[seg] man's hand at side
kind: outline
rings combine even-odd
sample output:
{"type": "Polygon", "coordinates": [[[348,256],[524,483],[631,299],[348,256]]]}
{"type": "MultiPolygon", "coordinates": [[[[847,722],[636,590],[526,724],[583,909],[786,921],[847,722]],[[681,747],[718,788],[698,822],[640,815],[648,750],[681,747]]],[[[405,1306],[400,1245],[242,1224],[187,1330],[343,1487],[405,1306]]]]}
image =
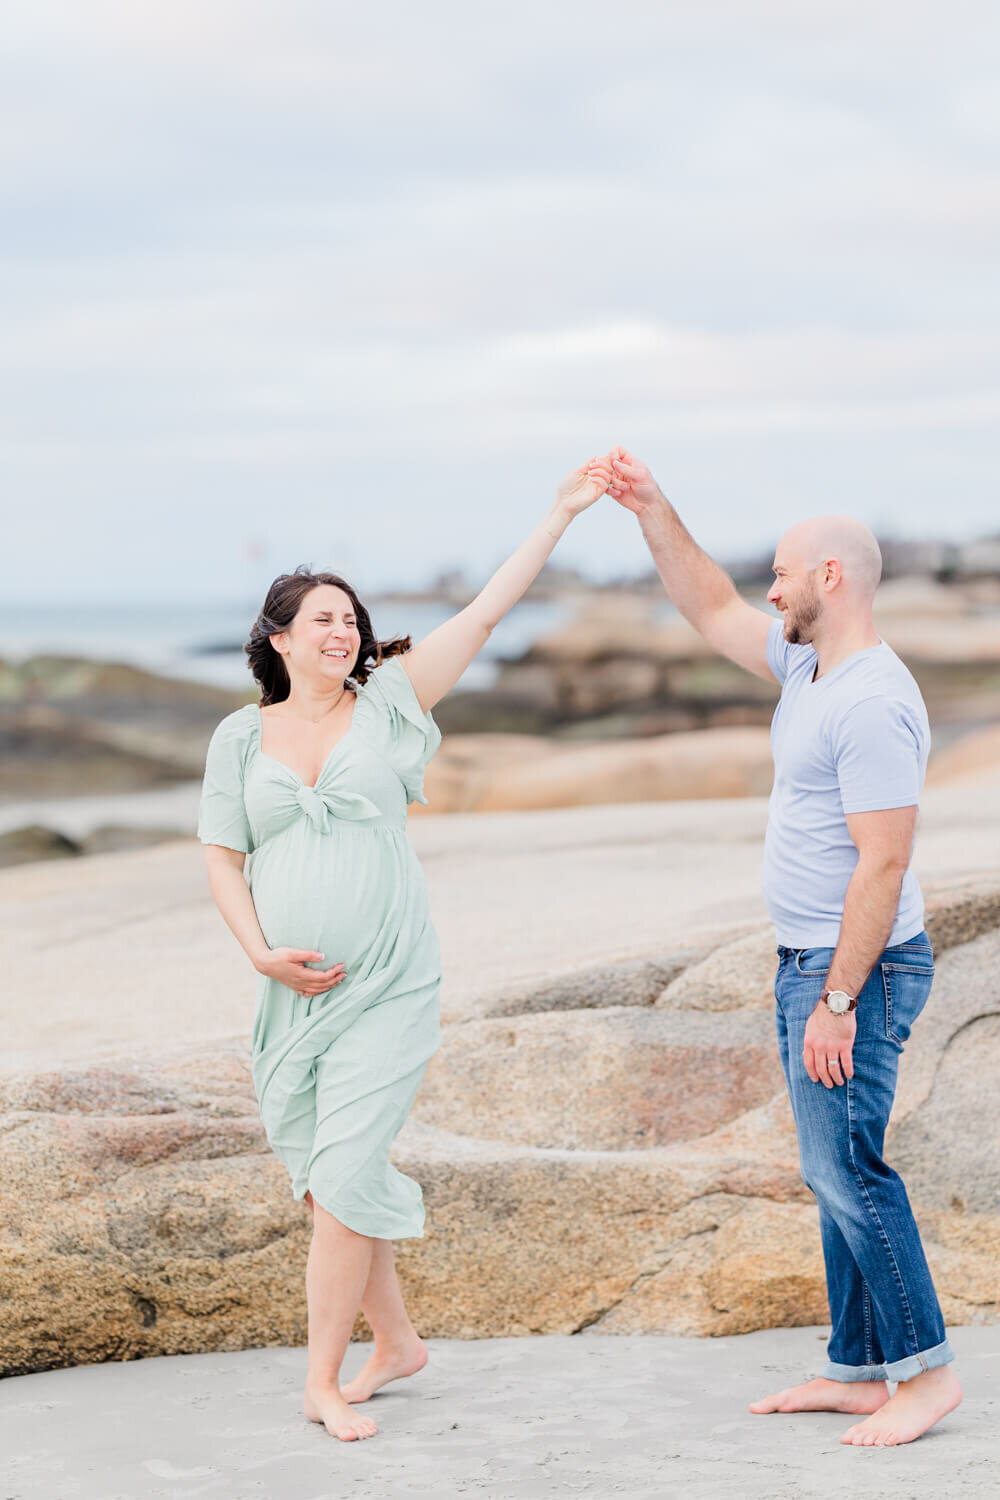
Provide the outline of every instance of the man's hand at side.
{"type": "Polygon", "coordinates": [[[856,1014],[852,1011],[842,1016],[831,1014],[824,1001],[819,1001],[806,1024],[803,1052],[804,1065],[812,1082],[822,1082],[827,1089],[840,1085],[853,1076],[852,1051],[857,1028],[856,1014]]]}

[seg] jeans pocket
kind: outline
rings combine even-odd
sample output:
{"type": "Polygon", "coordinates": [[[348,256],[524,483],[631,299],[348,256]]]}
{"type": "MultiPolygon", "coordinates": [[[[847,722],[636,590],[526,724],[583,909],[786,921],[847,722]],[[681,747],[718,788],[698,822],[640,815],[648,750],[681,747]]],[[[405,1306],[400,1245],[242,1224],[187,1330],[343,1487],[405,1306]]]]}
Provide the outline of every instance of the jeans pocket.
{"type": "Polygon", "coordinates": [[[835,949],[831,947],[794,950],[794,957],[795,967],[798,975],[804,978],[826,978],[835,949]]]}
{"type": "Polygon", "coordinates": [[[885,999],[885,1035],[901,1050],[909,1037],[912,1026],[924,1007],[930,993],[934,975],[933,963],[895,962],[884,962],[879,966],[882,977],[885,999]]]}

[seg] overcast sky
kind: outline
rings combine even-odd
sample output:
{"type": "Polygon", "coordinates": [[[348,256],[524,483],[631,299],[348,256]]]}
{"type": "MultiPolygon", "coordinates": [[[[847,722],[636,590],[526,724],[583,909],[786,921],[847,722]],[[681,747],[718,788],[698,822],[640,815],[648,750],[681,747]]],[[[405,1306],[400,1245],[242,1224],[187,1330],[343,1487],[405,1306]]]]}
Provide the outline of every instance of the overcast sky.
{"type": "MultiPolygon", "coordinates": [[[[33,0],[6,13],[0,124],[4,592],[8,598],[233,597],[253,568],[272,575],[303,561],[350,570],[363,587],[415,582],[456,564],[477,575],[502,558],[544,513],[561,473],[619,440],[645,457],[699,539],[725,555],[769,545],[794,518],[833,509],[853,511],[883,532],[967,537],[997,528],[1000,391],[1000,110],[998,6],[966,0],[739,0],[349,4],[295,0],[33,0]]],[[[602,576],[644,565],[635,522],[609,500],[578,522],[555,556],[602,576]]]]}

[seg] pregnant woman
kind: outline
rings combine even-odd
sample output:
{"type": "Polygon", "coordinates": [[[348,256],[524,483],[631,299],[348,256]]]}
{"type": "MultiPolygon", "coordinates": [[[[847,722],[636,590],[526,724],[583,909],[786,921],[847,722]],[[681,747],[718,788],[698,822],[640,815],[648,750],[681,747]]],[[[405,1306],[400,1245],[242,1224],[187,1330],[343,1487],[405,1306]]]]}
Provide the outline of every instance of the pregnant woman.
{"type": "Polygon", "coordinates": [[[347,1442],[375,1434],[375,1422],[353,1408],[387,1382],[420,1370],[428,1355],[407,1315],[394,1268],[392,1239],[422,1235],[424,1214],[420,1186],[390,1164],[390,1148],[412,1105],[425,1067],[439,1043],[439,954],[420,867],[405,832],[407,802],[423,801],[423,771],[441,738],[429,711],[451,688],[537,574],[571,520],[603,495],[612,476],[605,460],[594,460],[567,476],[548,515],[473,601],[411,650],[408,640],[379,643],[362,602],[342,578],[299,570],[273,582],[246,649],[262,698],[226,716],[209,744],[198,828],[213,898],[259,975],[252,1043],[254,1084],[269,1143],[290,1174],[293,1197],[309,1202],[314,1227],[307,1265],[308,1365],[303,1411],[347,1442]],[[360,1306],[374,1334],[373,1353],[358,1377],[341,1389],[338,1374],[360,1306]]]}

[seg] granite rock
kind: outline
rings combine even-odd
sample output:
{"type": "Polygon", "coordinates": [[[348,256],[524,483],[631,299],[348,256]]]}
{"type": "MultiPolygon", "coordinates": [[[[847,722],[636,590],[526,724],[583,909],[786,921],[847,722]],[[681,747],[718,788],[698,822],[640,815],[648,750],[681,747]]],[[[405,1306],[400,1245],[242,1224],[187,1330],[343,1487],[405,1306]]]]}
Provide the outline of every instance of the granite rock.
{"type": "MultiPolygon", "coordinates": [[[[509,1010],[451,1023],[394,1158],[425,1186],[427,1234],[398,1245],[400,1272],[415,1321],[429,1335],[465,1337],[571,1331],[718,1334],[824,1319],[823,1279],[814,1203],[799,1176],[795,1138],[764,1006],[769,935],[754,924],[721,932],[707,955],[704,946],[511,984],[490,1001],[509,1010]]],[[[109,1359],[303,1342],[305,1336],[304,1269],[311,1223],[260,1129],[245,1044],[207,1034],[192,1047],[149,1047],[107,1063],[0,1074],[0,1344],[6,1374],[109,1359]]],[[[901,1060],[899,1090],[886,1156],[905,1174],[946,1315],[952,1322],[996,1319],[1000,1176],[992,1103],[1000,1080],[999,877],[984,873],[931,893],[938,956],[936,983],[901,1060]]],[[[72,919],[91,925],[100,916],[101,882],[116,867],[96,859],[94,887],[75,901],[72,919]]],[[[149,851],[128,858],[144,869],[162,860],[149,851]]],[[[182,880],[171,898],[186,911],[182,880]]]]}
{"type": "Polygon", "coordinates": [[[761,727],[737,726],[581,745],[519,735],[450,736],[426,773],[425,786],[431,809],[438,812],[555,808],[611,803],[738,797],[765,795],[770,789],[773,773],[768,730],[761,727]]]}
{"type": "Polygon", "coordinates": [[[686,967],[661,993],[656,1003],[659,1008],[678,1011],[707,1011],[714,1012],[771,1009],[774,1004],[774,985],[778,960],[773,928],[767,925],[718,947],[699,962],[686,967]]]}
{"type": "Polygon", "coordinates": [[[545,1148],[622,1151],[692,1139],[768,1100],[783,1084],[770,1030],[755,1016],[671,1015],[658,1010],[619,1007],[469,1022],[450,1029],[425,1078],[415,1110],[419,1120],[474,1137],[545,1148]]]}

